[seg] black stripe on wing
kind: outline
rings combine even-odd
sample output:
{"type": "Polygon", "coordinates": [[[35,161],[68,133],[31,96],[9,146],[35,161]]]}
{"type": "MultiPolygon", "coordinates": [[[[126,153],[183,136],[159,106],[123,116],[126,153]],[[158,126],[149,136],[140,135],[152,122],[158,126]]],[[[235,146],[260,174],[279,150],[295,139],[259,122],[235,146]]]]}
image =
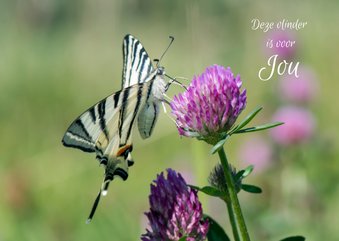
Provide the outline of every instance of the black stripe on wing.
{"type": "Polygon", "coordinates": [[[86,128],[80,118],[79,118],[71,124],[71,125],[66,132],[62,140],[63,145],[80,149],[86,152],[95,152],[95,144],[92,139],[86,128]]]}
{"type": "Polygon", "coordinates": [[[132,120],[130,125],[129,125],[126,137],[126,140],[128,140],[130,136],[135,119],[139,111],[140,106],[141,102],[142,95],[143,85],[139,85],[137,96],[137,100],[136,105],[134,109],[132,120]]]}
{"type": "Polygon", "coordinates": [[[138,71],[138,83],[141,83],[143,81],[142,78],[142,71],[139,70],[143,70],[145,63],[149,57],[147,53],[144,48],[141,48],[139,52],[139,60],[137,65],[136,68],[138,71]]]}
{"type": "Polygon", "coordinates": [[[92,107],[88,110],[90,114],[92,121],[92,122],[96,122],[96,121],[95,106],[92,107]]]}
{"type": "Polygon", "coordinates": [[[148,93],[150,86],[151,82],[139,84],[126,88],[123,93],[121,107],[119,115],[118,134],[120,140],[119,147],[126,145],[130,138],[133,126],[140,110],[145,102],[146,93],[148,93]],[[130,98],[131,95],[134,98],[130,98]]]}
{"type": "Polygon", "coordinates": [[[119,122],[118,126],[119,130],[119,137],[121,140],[122,134],[122,130],[126,113],[126,108],[128,104],[127,100],[128,100],[130,88],[126,88],[125,90],[124,88],[121,110],[120,108],[119,122]]]}
{"type": "Polygon", "coordinates": [[[128,176],[128,174],[125,170],[121,168],[117,168],[114,173],[114,175],[117,175],[121,177],[124,181],[127,180],[128,176]]]}
{"type": "Polygon", "coordinates": [[[109,140],[109,135],[107,130],[106,127],[105,111],[106,107],[106,99],[103,99],[98,105],[98,109],[100,124],[101,131],[103,132],[107,140],[109,140]]]}
{"type": "MultiPolygon", "coordinates": [[[[134,40],[136,41],[133,41],[132,49],[131,68],[129,70],[129,75],[130,77],[128,86],[130,86],[134,80],[131,78],[133,78],[136,71],[136,66],[137,66],[139,62],[138,55],[139,57],[139,51],[137,54],[138,49],[141,49],[142,47],[139,41],[138,40],[134,40]],[[137,60],[138,62],[136,62],[137,60]]],[[[139,83],[139,80],[138,81],[139,83]]]]}
{"type": "Polygon", "coordinates": [[[114,103],[114,109],[118,107],[117,106],[118,104],[121,91],[119,91],[115,93],[113,97],[114,103]]]}

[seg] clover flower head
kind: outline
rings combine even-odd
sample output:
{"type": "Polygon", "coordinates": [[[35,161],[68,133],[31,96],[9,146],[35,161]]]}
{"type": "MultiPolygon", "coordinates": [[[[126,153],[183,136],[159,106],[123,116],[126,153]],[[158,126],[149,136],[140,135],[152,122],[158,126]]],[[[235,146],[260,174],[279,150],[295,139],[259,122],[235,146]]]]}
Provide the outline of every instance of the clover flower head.
{"type": "Polygon", "coordinates": [[[164,173],[160,174],[151,186],[151,193],[149,197],[150,207],[150,211],[145,214],[149,220],[150,230],[147,229],[145,234],[141,236],[142,241],[176,241],[185,236],[187,241],[201,241],[206,239],[206,237],[209,225],[207,220],[203,220],[203,215],[201,203],[199,202],[196,191],[187,186],[185,181],[180,174],[171,169],[167,169],[167,178],[165,178],[164,173]]]}
{"type": "Polygon", "coordinates": [[[238,153],[238,156],[244,165],[254,165],[255,167],[256,172],[262,172],[266,170],[272,163],[273,154],[273,150],[269,142],[262,137],[258,136],[255,136],[249,139],[248,139],[241,143],[238,153]]]}
{"type": "Polygon", "coordinates": [[[297,103],[310,103],[316,97],[318,90],[318,85],[316,76],[314,72],[311,68],[306,68],[308,67],[301,66],[298,71],[300,76],[296,77],[293,75],[285,75],[281,77],[279,84],[279,90],[281,99],[297,103]]]}
{"type": "Polygon", "coordinates": [[[273,119],[274,121],[278,120],[284,122],[284,125],[279,126],[271,130],[271,135],[274,141],[275,141],[279,144],[286,145],[298,144],[310,140],[314,133],[315,129],[315,120],[313,114],[306,109],[300,107],[290,106],[285,106],[281,108],[274,114],[273,119]]]}
{"type": "Polygon", "coordinates": [[[195,76],[190,85],[185,92],[175,96],[171,104],[172,114],[174,115],[180,135],[191,137],[199,137],[211,144],[215,144],[220,138],[220,134],[229,130],[233,125],[239,115],[246,105],[246,90],[240,91],[242,83],[240,76],[234,76],[230,68],[226,68],[218,65],[209,66],[200,76],[195,76]]]}
{"type": "Polygon", "coordinates": [[[297,49],[296,37],[292,32],[286,31],[276,30],[278,31],[272,31],[269,35],[267,39],[271,39],[273,44],[272,48],[267,48],[265,45],[265,53],[266,51],[268,55],[273,55],[278,54],[279,58],[280,59],[291,60],[296,55],[297,49]],[[287,43],[289,44],[291,45],[287,45],[287,43]]]}

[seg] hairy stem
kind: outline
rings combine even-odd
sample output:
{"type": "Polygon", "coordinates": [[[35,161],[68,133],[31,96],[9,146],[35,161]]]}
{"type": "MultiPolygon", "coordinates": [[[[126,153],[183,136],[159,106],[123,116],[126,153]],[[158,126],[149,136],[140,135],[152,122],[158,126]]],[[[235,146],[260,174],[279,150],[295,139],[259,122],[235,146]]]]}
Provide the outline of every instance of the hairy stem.
{"type": "Polygon", "coordinates": [[[232,208],[228,208],[228,211],[231,211],[230,217],[234,236],[236,241],[236,233],[233,231],[239,227],[240,234],[243,241],[250,241],[250,239],[245,222],[241,209],[236,190],[233,178],[231,172],[229,164],[223,147],[218,152],[222,166],[223,166],[224,173],[228,191],[230,203],[232,208]],[[236,223],[233,223],[231,216],[235,217],[236,223]]]}
{"type": "MultiPolygon", "coordinates": [[[[225,200],[227,207],[228,212],[230,221],[232,227],[233,235],[235,241],[240,241],[240,237],[238,231],[237,225],[234,213],[232,206],[232,204],[228,201],[225,200]]],[[[229,200],[229,197],[228,198],[229,200]]]]}

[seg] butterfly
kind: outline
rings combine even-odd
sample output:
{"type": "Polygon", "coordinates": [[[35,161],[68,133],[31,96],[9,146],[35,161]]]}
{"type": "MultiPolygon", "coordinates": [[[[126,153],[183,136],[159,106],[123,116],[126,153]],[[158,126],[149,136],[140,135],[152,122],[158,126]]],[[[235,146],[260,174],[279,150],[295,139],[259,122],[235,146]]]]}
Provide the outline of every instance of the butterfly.
{"type": "MultiPolygon", "coordinates": [[[[131,154],[133,149],[132,138],[132,130],[136,122],[140,134],[143,139],[150,137],[154,128],[158,116],[160,103],[166,102],[164,97],[170,83],[165,81],[165,72],[163,67],[157,65],[153,68],[152,61],[140,41],[133,36],[129,34],[123,38],[123,60],[122,83],[122,89],[105,98],[91,107],[74,120],[67,130],[62,140],[63,145],[67,147],[74,147],[86,152],[94,152],[99,163],[105,168],[104,179],[87,221],[88,224],[92,219],[100,199],[101,195],[105,196],[110,183],[115,177],[119,177],[123,180],[128,179],[128,168],[134,164],[131,154]]],[[[168,47],[170,46],[174,38],[173,38],[168,47]]]]}

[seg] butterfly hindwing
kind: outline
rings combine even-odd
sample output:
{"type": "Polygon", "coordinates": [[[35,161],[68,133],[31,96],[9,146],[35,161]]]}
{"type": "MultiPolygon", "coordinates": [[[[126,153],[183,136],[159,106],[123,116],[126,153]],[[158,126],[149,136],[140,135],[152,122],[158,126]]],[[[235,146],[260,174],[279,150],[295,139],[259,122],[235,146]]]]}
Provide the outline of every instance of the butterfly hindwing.
{"type": "Polygon", "coordinates": [[[151,135],[157,119],[159,111],[159,105],[156,103],[149,103],[147,102],[144,106],[140,113],[138,117],[138,128],[140,135],[143,139],[149,138],[151,135]]]}
{"type": "Polygon", "coordinates": [[[62,141],[64,145],[77,148],[87,152],[97,152],[98,155],[105,156],[116,156],[120,147],[127,145],[131,145],[131,134],[133,126],[140,111],[143,107],[147,98],[147,95],[151,82],[134,85],[117,92],[105,98],[90,108],[78,117],[69,127],[64,136],[62,141]]]}
{"type": "Polygon", "coordinates": [[[85,126],[81,119],[80,118],[75,121],[72,124],[68,129],[64,136],[62,141],[65,146],[77,148],[87,152],[95,152],[95,143],[94,143],[85,126]]]}
{"type": "Polygon", "coordinates": [[[104,134],[105,138],[108,139],[108,135],[106,127],[106,121],[118,116],[117,115],[118,111],[114,109],[118,108],[119,100],[120,91],[105,98],[90,108],[78,117],[70,126],[67,130],[64,136],[62,141],[65,146],[69,146],[77,148],[86,151],[91,152],[100,151],[97,146],[97,141],[101,134],[104,134]]]}

